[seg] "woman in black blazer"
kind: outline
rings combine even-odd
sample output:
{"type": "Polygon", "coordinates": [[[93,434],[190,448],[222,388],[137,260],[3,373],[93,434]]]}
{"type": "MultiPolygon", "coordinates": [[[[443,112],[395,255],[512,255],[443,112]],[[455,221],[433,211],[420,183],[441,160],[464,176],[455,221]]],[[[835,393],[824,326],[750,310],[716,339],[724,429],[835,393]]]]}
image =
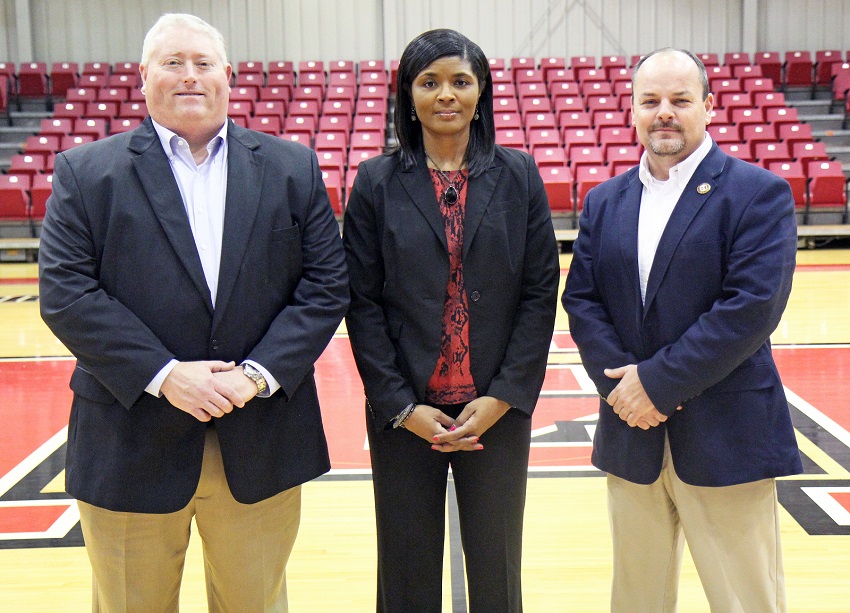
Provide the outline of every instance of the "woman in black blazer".
{"type": "Polygon", "coordinates": [[[479,47],[454,30],[433,30],[411,41],[400,59],[395,119],[399,146],[395,151],[360,164],[345,216],[344,235],[353,301],[346,320],[357,366],[365,386],[378,534],[378,611],[390,613],[440,612],[447,475],[450,465],[455,483],[472,613],[515,613],[522,610],[520,579],[522,528],[532,414],[543,382],[556,309],[560,264],[543,183],[530,155],[494,145],[493,90],[488,61],[479,47]]]}

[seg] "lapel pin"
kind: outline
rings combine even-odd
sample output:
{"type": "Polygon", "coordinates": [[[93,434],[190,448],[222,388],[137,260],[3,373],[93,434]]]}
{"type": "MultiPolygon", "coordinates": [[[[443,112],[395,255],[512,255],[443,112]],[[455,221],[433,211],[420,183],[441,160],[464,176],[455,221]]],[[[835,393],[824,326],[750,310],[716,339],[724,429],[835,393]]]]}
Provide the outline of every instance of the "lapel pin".
{"type": "Polygon", "coordinates": [[[707,183],[701,183],[697,188],[697,192],[701,195],[707,194],[711,189],[711,186],[707,183]]]}

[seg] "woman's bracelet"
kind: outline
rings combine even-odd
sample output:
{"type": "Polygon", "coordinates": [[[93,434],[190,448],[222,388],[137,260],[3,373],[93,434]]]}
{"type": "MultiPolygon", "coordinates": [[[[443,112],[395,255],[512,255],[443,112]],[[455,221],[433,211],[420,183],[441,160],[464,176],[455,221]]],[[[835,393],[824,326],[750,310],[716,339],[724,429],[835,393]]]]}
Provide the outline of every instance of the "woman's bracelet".
{"type": "Polygon", "coordinates": [[[393,420],[393,428],[405,428],[404,424],[413,412],[417,406],[415,403],[411,403],[404,408],[393,420]]]}

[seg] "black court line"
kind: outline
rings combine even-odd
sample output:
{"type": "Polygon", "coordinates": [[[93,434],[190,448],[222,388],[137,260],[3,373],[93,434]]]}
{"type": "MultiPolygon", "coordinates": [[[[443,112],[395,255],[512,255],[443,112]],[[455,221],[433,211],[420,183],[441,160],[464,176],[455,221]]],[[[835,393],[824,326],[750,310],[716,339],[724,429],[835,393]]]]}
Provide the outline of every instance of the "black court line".
{"type": "Polygon", "coordinates": [[[458,506],[456,492],[453,478],[449,478],[447,491],[448,497],[448,519],[449,539],[452,606],[452,613],[467,613],[467,608],[464,559],[460,530],[458,506]]]}

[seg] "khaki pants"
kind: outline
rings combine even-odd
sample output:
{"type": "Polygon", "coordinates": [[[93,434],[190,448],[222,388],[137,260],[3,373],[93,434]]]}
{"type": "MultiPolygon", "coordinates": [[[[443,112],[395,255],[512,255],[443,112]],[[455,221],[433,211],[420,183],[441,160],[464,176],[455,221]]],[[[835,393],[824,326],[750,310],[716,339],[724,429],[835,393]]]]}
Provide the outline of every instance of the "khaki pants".
{"type": "Polygon", "coordinates": [[[191,520],[194,515],[203,544],[208,605],[211,612],[267,611],[287,612],[285,568],[297,535],[300,518],[300,485],[256,504],[245,505],[234,500],[226,483],[218,439],[214,428],[208,428],[201,475],[197,491],[187,507],[175,513],[159,514],[114,512],[79,501],[81,525],[93,571],[93,613],[162,613],[178,611],[179,593],[186,550],[189,542],[191,520]]]}
{"type": "Polygon", "coordinates": [[[786,604],[775,479],[724,487],[698,487],[685,484],[676,476],[667,444],[661,476],[652,485],[639,485],[608,475],[609,514],[614,548],[614,574],[612,590],[611,611],[615,613],[671,613],[676,611],[677,593],[684,538],[687,542],[713,613],[785,613],[786,604]]]}

